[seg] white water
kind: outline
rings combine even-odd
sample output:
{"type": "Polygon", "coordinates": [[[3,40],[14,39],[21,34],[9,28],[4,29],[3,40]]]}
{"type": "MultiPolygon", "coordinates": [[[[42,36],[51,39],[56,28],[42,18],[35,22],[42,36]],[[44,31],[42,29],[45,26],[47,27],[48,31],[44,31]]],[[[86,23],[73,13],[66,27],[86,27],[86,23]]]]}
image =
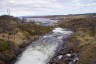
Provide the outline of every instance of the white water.
{"type": "Polygon", "coordinates": [[[55,28],[52,32],[51,34],[48,34],[42,37],[37,41],[32,43],[33,44],[28,47],[27,48],[18,59],[16,63],[14,64],[47,64],[49,62],[50,58],[52,58],[55,53],[55,52],[60,45],[64,43],[62,40],[62,38],[66,38],[68,36],[72,34],[72,31],[66,31],[65,29],[59,28],[55,28]]]}

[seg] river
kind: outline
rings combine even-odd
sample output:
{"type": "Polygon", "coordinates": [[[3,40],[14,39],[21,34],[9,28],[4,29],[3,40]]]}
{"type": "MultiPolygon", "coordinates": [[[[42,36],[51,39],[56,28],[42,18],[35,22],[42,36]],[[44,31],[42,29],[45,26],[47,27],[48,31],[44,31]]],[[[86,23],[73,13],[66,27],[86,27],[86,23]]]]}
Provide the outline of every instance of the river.
{"type": "Polygon", "coordinates": [[[19,56],[17,62],[16,60],[15,64],[47,64],[54,55],[55,54],[57,49],[59,49],[62,44],[64,44],[64,43],[63,39],[66,38],[67,38],[71,35],[72,35],[73,32],[69,30],[68,31],[65,27],[65,29],[58,27],[56,28],[54,28],[51,33],[45,35],[39,38],[37,41],[33,42],[32,43],[32,44],[28,46],[24,52],[19,56]]]}

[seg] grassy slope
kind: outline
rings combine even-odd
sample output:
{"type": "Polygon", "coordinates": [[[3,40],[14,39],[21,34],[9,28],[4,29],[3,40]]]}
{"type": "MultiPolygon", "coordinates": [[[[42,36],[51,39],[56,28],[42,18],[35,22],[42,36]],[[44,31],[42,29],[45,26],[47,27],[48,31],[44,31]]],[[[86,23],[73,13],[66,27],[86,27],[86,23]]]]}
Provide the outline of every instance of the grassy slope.
{"type": "Polygon", "coordinates": [[[33,22],[26,22],[22,21],[19,19],[15,17],[9,16],[3,15],[5,16],[0,16],[0,64],[8,64],[12,59],[16,57],[16,55],[18,52],[19,50],[20,52],[20,46],[24,45],[24,44],[28,43],[29,40],[33,40],[37,38],[41,35],[45,34],[45,33],[50,31],[51,30],[50,27],[46,26],[44,26],[38,25],[33,22]]]}
{"type": "Polygon", "coordinates": [[[59,21],[59,26],[64,27],[70,28],[74,30],[75,32],[73,36],[72,35],[72,39],[76,39],[79,40],[79,46],[80,60],[76,63],[79,64],[96,64],[96,15],[85,15],[81,16],[77,15],[79,16],[70,16],[72,17],[68,16],[70,17],[67,16],[67,19],[65,16],[65,19],[60,22],[59,21]]]}
{"type": "Polygon", "coordinates": [[[17,18],[9,16],[1,16],[0,19],[0,37],[1,39],[10,40],[16,42],[16,44],[21,44],[19,43],[23,44],[21,43],[27,40],[31,40],[29,39],[33,40],[38,37],[38,36],[43,34],[49,31],[50,31],[50,27],[46,26],[44,26],[38,25],[33,22],[28,22],[22,21],[17,18]]]}

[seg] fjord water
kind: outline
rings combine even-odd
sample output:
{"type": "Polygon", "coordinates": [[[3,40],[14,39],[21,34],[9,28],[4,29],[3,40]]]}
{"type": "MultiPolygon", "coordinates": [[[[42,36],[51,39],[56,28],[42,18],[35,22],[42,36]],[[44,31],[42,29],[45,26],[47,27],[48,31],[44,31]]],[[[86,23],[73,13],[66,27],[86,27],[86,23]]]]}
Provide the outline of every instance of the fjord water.
{"type": "Polygon", "coordinates": [[[15,64],[47,64],[54,55],[56,51],[64,42],[62,39],[67,38],[72,34],[72,31],[58,27],[59,28],[54,28],[52,32],[49,34],[47,34],[39,38],[40,39],[34,42],[32,42],[32,44],[26,48],[26,50],[22,53],[20,57],[18,57],[18,59],[15,64]]]}

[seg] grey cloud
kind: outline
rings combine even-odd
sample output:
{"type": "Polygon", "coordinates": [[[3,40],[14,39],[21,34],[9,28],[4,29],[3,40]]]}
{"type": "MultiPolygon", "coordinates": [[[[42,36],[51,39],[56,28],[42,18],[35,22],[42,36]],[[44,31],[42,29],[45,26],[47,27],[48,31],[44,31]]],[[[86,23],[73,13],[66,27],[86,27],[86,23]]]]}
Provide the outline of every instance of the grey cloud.
{"type": "MultiPolygon", "coordinates": [[[[10,8],[11,12],[12,10],[12,15],[21,14],[19,13],[23,14],[25,11],[26,14],[30,14],[30,13],[34,14],[42,12],[53,12],[55,11],[62,12],[66,11],[66,13],[71,12],[69,11],[77,10],[77,11],[81,9],[79,8],[84,8],[84,6],[87,6],[88,9],[89,5],[91,7],[94,5],[92,4],[93,5],[89,4],[91,5],[88,4],[86,5],[80,2],[83,2],[83,0],[0,0],[0,6],[1,4],[0,9],[0,11],[6,11],[5,10],[9,8],[10,8]],[[28,11],[30,12],[27,12],[28,11]]],[[[1,12],[0,13],[1,15],[2,13],[1,12]]],[[[40,13],[42,14],[44,13],[40,13]]]]}

